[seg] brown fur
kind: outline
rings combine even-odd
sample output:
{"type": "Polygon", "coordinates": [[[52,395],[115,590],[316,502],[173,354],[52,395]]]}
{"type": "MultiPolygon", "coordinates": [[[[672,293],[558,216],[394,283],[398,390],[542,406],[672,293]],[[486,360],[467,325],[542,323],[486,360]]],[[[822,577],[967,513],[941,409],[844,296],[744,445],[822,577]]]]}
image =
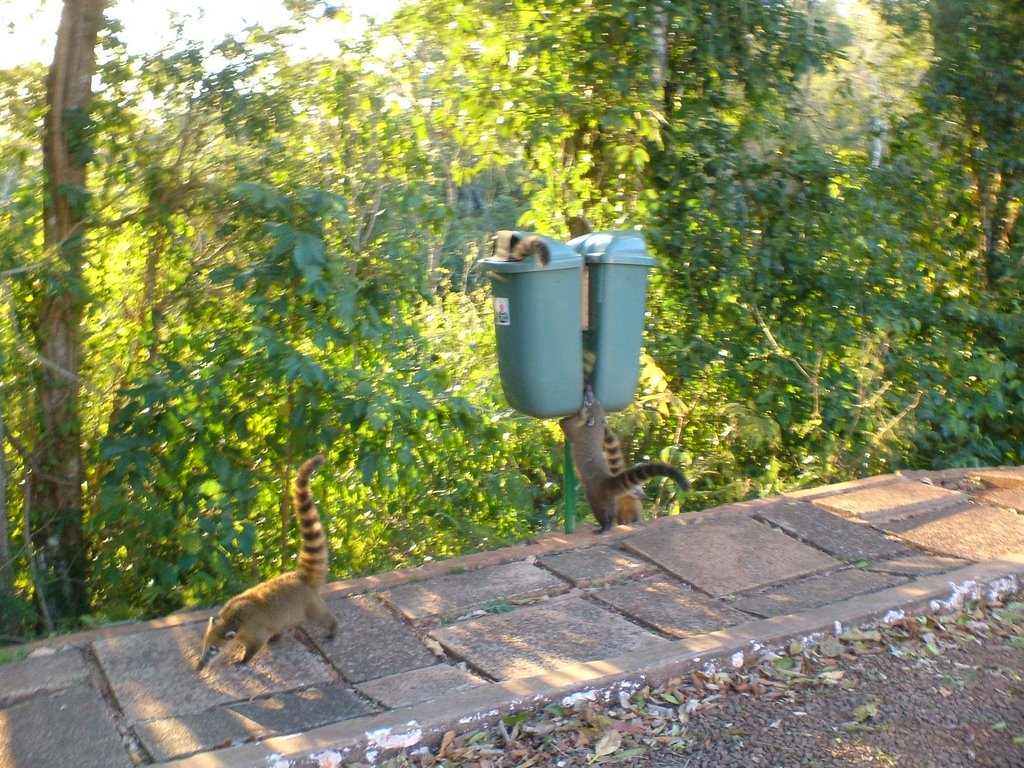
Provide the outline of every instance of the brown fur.
{"type": "MultiPolygon", "coordinates": [[[[642,501],[646,496],[641,486],[635,486],[617,497],[615,501],[615,517],[617,524],[622,525],[634,524],[640,521],[642,514],[642,501]]],[[[613,476],[621,474],[625,471],[625,461],[621,444],[616,434],[605,423],[603,441],[603,448],[609,470],[613,476]]]]}
{"type": "Polygon", "coordinates": [[[237,644],[245,648],[240,663],[246,663],[268,642],[276,639],[289,629],[307,620],[325,628],[332,638],[337,628],[337,620],[327,607],[318,589],[324,584],[328,570],[327,541],[309,487],[310,476],[326,458],[321,454],[305,462],[298,471],[294,481],[292,498],[303,539],[296,570],[261,583],[236,596],[225,604],[216,618],[211,617],[203,642],[203,652],[197,668],[201,670],[231,644],[237,644]]]}
{"type": "Polygon", "coordinates": [[[616,498],[653,477],[660,476],[671,477],[684,490],[688,489],[689,483],[679,470],[667,464],[656,462],[638,464],[617,475],[611,472],[604,451],[604,441],[606,414],[600,403],[588,392],[580,414],[560,419],[560,426],[570,443],[573,460],[584,487],[584,493],[591,510],[600,525],[598,533],[606,532],[616,522],[615,511],[616,498]]]}
{"type": "Polygon", "coordinates": [[[521,236],[515,232],[507,230],[497,232],[492,245],[492,254],[491,258],[506,261],[520,261],[531,255],[536,255],[541,265],[546,266],[550,261],[550,251],[546,242],[542,237],[535,235],[521,236]]]}

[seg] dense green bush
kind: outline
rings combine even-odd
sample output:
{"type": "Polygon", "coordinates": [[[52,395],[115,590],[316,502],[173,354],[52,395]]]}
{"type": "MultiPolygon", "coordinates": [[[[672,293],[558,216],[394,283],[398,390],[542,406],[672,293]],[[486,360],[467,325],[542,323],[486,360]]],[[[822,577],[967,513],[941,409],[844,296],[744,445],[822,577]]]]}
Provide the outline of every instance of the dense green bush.
{"type": "MultiPolygon", "coordinates": [[[[111,28],[105,36],[91,131],[96,159],[90,176],[81,414],[85,438],[85,520],[94,620],[157,614],[222,598],[289,565],[296,548],[287,490],[296,465],[320,449],[330,458],[314,482],[340,578],[507,544],[562,524],[562,442],[558,425],[511,412],[498,385],[489,292],[476,265],[493,230],[519,226],[566,238],[588,229],[641,229],[656,260],[636,404],[611,418],[632,459],[671,460],[694,481],[690,494],[652,483],[657,513],[673,513],[901,468],[1024,463],[1023,239],[1019,236],[1022,100],[1003,62],[1020,62],[1019,10],[933,0],[883,22],[866,4],[844,18],[827,4],[680,3],[498,4],[420,0],[329,59],[292,60],[282,30],[253,29],[208,51],[181,39],[156,55],[129,55],[111,28]],[[932,41],[927,29],[959,8],[963,17],[932,41]],[[899,74],[884,91],[869,74],[887,66],[899,74]]],[[[59,259],[41,251],[41,67],[0,71],[0,230],[0,402],[3,499],[0,559],[0,635],[42,628],[27,530],[35,513],[23,481],[36,465],[37,301],[61,286],[59,259]]]]}

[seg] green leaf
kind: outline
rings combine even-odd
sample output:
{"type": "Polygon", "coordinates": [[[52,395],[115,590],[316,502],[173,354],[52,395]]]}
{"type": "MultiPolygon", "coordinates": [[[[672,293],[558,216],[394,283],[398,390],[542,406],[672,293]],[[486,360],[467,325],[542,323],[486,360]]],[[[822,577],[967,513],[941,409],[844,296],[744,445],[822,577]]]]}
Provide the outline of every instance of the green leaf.
{"type": "Polygon", "coordinates": [[[853,717],[856,722],[861,723],[878,716],[878,708],[876,704],[872,703],[868,703],[857,707],[853,712],[853,717]]]}
{"type": "Polygon", "coordinates": [[[293,253],[293,259],[296,266],[306,277],[307,282],[318,280],[325,266],[325,256],[324,243],[320,238],[308,233],[298,233],[295,238],[293,253]]]}
{"type": "Polygon", "coordinates": [[[503,718],[504,725],[510,729],[532,717],[532,712],[527,710],[510,715],[503,718]]]}

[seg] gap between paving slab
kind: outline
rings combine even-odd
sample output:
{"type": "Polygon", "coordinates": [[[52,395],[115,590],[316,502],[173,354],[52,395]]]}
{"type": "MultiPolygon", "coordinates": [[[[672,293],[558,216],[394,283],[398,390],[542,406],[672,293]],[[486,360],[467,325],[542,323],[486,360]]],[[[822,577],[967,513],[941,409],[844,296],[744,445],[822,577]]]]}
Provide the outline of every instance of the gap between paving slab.
{"type": "MultiPolygon", "coordinates": [[[[355,687],[380,702],[385,692],[395,696],[383,705],[394,709],[367,716],[353,710],[342,723],[320,720],[323,724],[289,736],[268,734],[262,743],[237,744],[160,764],[168,766],[264,766],[268,757],[286,755],[273,766],[321,766],[311,756],[324,751],[329,765],[336,755],[355,759],[433,740],[451,727],[464,731],[495,720],[502,714],[601,686],[627,687],[638,679],[656,683],[665,670],[687,671],[711,657],[724,658],[754,641],[769,641],[828,629],[833,620],[862,622],[882,615],[881,607],[855,619],[842,619],[838,614],[859,605],[872,605],[884,596],[926,602],[960,594],[964,577],[984,564],[956,566],[958,561],[919,554],[896,561],[872,564],[870,570],[917,577],[915,582],[844,600],[860,588],[854,583],[851,591],[837,590],[834,603],[816,609],[805,601],[798,614],[756,620],[738,613],[717,625],[704,625],[705,634],[693,635],[702,629],[683,623],[677,614],[666,624],[657,609],[659,596],[669,600],[676,607],[690,597],[679,583],[656,578],[639,579],[658,559],[657,538],[685,540],[698,531],[717,540],[724,537],[723,548],[731,549],[737,532],[749,528],[748,537],[768,542],[777,537],[806,561],[793,573],[783,570],[775,577],[757,580],[757,587],[769,587],[761,616],[784,611],[792,590],[812,586],[815,580],[869,578],[877,588],[887,577],[850,571],[834,575],[831,568],[865,555],[891,555],[883,531],[897,521],[929,536],[929,543],[945,543],[955,533],[938,524],[964,512],[959,506],[950,504],[932,512],[942,513],[937,520],[926,514],[907,517],[906,505],[888,521],[877,520],[871,528],[856,519],[858,510],[845,509],[847,526],[858,533],[856,542],[830,542],[807,514],[796,520],[786,510],[816,508],[824,515],[834,497],[861,493],[883,499],[905,497],[908,486],[942,484],[946,492],[923,494],[942,501],[984,488],[1020,488],[1024,475],[1018,467],[1006,472],[1001,469],[914,474],[913,479],[898,475],[875,477],[806,492],[744,502],[677,517],[660,518],[595,537],[589,528],[572,535],[549,534],[524,545],[328,585],[323,593],[339,610],[343,604],[378,629],[397,623],[408,634],[411,630],[394,615],[400,613],[423,632],[434,626],[434,617],[418,615],[414,600],[404,605],[412,611],[402,611],[402,597],[413,597],[418,591],[417,581],[443,581],[447,575],[481,571],[481,580],[465,605],[460,601],[450,609],[456,611],[493,598],[485,578],[488,572],[508,574],[519,570],[538,581],[523,597],[542,593],[545,600],[574,584],[576,590],[555,599],[575,602],[580,587],[592,586],[593,572],[579,568],[578,558],[585,552],[613,570],[632,576],[627,586],[607,588],[604,602],[596,594],[589,597],[616,610],[615,599],[620,591],[641,590],[653,597],[645,602],[648,613],[633,619],[679,639],[650,643],[644,639],[626,656],[594,661],[574,661],[572,656],[555,663],[554,672],[524,669],[521,678],[492,683],[448,665],[428,666],[415,670],[417,678],[402,690],[395,679],[371,679],[385,670],[368,669],[363,673],[340,664],[329,644],[313,643],[347,680],[369,679],[355,687]],[[374,591],[386,604],[390,592],[392,614],[377,599],[359,595],[374,591]],[[557,581],[541,575],[533,562],[562,577],[557,581]],[[810,541],[816,550],[792,543],[810,541]],[[954,568],[937,576],[934,568],[954,568]],[[424,699],[433,687],[432,702],[424,699]],[[935,593],[926,599],[921,590],[935,593]],[[438,685],[448,692],[438,696],[438,685]],[[635,549],[626,540],[642,544],[635,549]],[[820,558],[827,553],[837,559],[820,558]],[[374,695],[374,686],[383,687],[374,695]]],[[[175,641],[163,648],[167,655],[188,658],[196,652],[200,625],[211,612],[207,610],[61,638],[62,648],[90,646],[89,655],[109,674],[102,661],[107,648],[118,658],[117,648],[131,645],[154,630],[175,641]]],[[[144,712],[129,686],[117,686],[129,719],[170,713],[144,712]]],[[[416,641],[394,664],[411,669],[432,659],[416,641]]],[[[1024,570],[1024,552],[998,560],[1012,568],[1003,576],[1019,577],[1024,570]]],[[[987,552],[993,560],[1006,550],[1017,550],[1022,539],[1005,537],[987,552]]],[[[295,694],[282,693],[257,704],[264,708],[295,694]]],[[[176,727],[173,720],[148,720],[146,727],[176,727]]],[[[1007,503],[997,517],[1015,521],[1019,519],[1007,503]]],[[[673,563],[687,572],[675,575],[690,584],[690,566],[673,563]]],[[[72,664],[68,674],[73,683],[82,673],[72,664]]],[[[501,623],[499,611],[494,617],[480,619],[478,623],[501,623]]],[[[252,716],[242,701],[227,709],[241,708],[242,716],[252,716]]],[[[290,733],[288,724],[271,729],[280,734],[290,733]]],[[[317,679],[324,673],[319,668],[306,670],[317,679]]],[[[207,708],[188,716],[201,721],[207,708]]],[[[287,643],[279,649],[287,656],[292,650],[287,643]]],[[[392,632],[383,632],[395,642],[401,639],[392,632]]],[[[183,751],[164,752],[166,760],[183,751]]],[[[697,614],[707,608],[698,599],[697,614]]],[[[449,631],[444,625],[432,634],[449,631]]],[[[36,696],[28,685],[25,695],[36,696]]],[[[430,614],[449,610],[440,606],[430,614]]],[[[740,591],[748,595],[746,582],[740,591]]]]}
{"type": "Polygon", "coordinates": [[[838,627],[859,626],[906,613],[954,609],[970,598],[990,598],[1016,591],[1024,578],[1024,551],[987,563],[972,564],[940,575],[925,576],[916,581],[796,614],[752,621],[723,630],[638,649],[624,656],[567,666],[536,676],[477,686],[444,700],[416,705],[285,736],[159,764],[163,768],[245,768],[268,765],[278,768],[311,768],[355,760],[374,761],[398,751],[436,743],[446,731],[487,727],[511,712],[573,697],[603,698],[644,685],[658,685],[702,665],[724,661],[739,652],[748,653],[795,638],[833,631],[838,627]]]}
{"type": "MultiPolygon", "coordinates": [[[[650,519],[637,526],[619,526],[599,537],[586,527],[572,534],[553,532],[544,534],[517,546],[463,555],[457,559],[459,570],[471,571],[498,564],[571,551],[587,546],[616,544],[641,532],[649,532],[664,526],[678,525],[678,515],[650,519]]],[[[688,522],[698,522],[704,518],[734,511],[752,514],[760,507],[777,504],[780,499],[813,500],[873,487],[888,485],[910,479],[938,477],[951,473],[958,477],[984,472],[1006,477],[1015,482],[1024,482],[1024,468],[1000,468],[970,470],[919,471],[881,475],[798,491],[787,492],[777,496],[738,502],[707,510],[684,514],[688,522]]],[[[457,566],[450,560],[438,560],[418,566],[328,583],[321,590],[326,599],[383,591],[407,584],[448,574],[457,566]]],[[[153,631],[205,621],[218,610],[213,607],[179,612],[145,622],[127,621],[57,639],[57,645],[83,647],[97,640],[145,631],[153,631]]],[[[22,646],[30,653],[38,649],[52,649],[56,645],[54,639],[43,639],[22,646]]]]}

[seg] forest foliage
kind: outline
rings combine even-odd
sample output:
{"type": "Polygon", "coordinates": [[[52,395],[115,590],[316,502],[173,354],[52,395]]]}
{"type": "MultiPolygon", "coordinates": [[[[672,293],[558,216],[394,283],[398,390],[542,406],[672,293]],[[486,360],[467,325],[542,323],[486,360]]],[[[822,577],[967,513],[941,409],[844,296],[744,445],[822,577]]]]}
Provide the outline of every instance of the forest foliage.
{"type": "MultiPolygon", "coordinates": [[[[560,524],[562,453],[557,425],[512,412],[498,384],[488,288],[478,263],[494,230],[518,227],[565,239],[590,230],[638,229],[655,257],[637,403],[613,418],[633,459],[670,457],[694,482],[690,494],[651,486],[655,514],[669,514],[897,469],[1024,463],[1024,245],[1019,220],[1024,184],[1024,12],[1011,0],[920,0],[910,3],[593,0],[579,3],[412,0],[358,38],[340,38],[335,56],[299,57],[288,47],[290,29],[252,27],[211,47],[181,36],[154,54],[130,53],[114,18],[101,25],[92,107],[70,127],[90,173],[85,188],[59,190],[84,213],[81,282],[69,287],[67,259],[44,242],[46,68],[31,64],[0,72],[0,634],[13,639],[38,631],[210,604],[289,565],[296,546],[286,491],[296,465],[321,449],[330,457],[315,483],[340,578],[511,543],[560,524]],[[48,382],[39,307],[69,289],[82,304],[80,392],[82,533],[89,615],[41,611],[55,564],[32,526],[46,511],[33,504],[30,478],[46,468],[40,397],[48,382]]],[[[346,11],[295,0],[295,27],[339,28],[346,11]]]]}

